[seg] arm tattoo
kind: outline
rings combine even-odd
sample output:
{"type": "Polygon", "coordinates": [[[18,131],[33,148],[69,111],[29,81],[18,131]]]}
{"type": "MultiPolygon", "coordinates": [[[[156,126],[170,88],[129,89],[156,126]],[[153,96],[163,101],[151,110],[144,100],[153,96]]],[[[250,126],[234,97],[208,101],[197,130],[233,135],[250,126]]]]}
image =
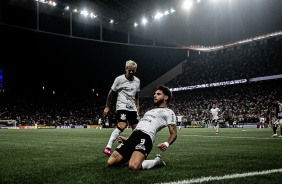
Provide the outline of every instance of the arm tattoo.
{"type": "Polygon", "coordinates": [[[114,91],[110,90],[109,94],[108,94],[106,103],[106,107],[110,107],[111,103],[112,100],[114,95],[114,91]]]}
{"type": "Polygon", "coordinates": [[[169,144],[170,145],[176,140],[177,136],[177,130],[176,125],[169,125],[170,136],[167,141],[169,144]]]}

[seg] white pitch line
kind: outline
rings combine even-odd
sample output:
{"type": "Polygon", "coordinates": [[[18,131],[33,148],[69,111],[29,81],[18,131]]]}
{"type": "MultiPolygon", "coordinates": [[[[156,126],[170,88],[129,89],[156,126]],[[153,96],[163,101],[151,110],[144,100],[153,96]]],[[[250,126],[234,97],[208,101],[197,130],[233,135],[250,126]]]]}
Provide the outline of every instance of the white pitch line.
{"type": "Polygon", "coordinates": [[[224,138],[222,137],[227,138],[233,139],[231,138],[240,139],[267,139],[276,140],[274,139],[278,140],[282,140],[282,139],[278,138],[264,138],[250,137],[238,137],[224,136],[218,136],[220,135],[216,136],[208,136],[194,135],[180,135],[183,136],[192,136],[190,137],[196,136],[205,137],[220,138],[224,138]]]}
{"type": "Polygon", "coordinates": [[[163,184],[187,184],[198,183],[212,181],[217,181],[221,180],[232,179],[248,177],[252,176],[265,175],[280,172],[282,172],[282,168],[278,169],[276,169],[261,171],[245,173],[238,174],[234,174],[222,176],[217,176],[213,177],[213,176],[197,178],[195,179],[185,180],[174,182],[160,183],[163,184]]]}

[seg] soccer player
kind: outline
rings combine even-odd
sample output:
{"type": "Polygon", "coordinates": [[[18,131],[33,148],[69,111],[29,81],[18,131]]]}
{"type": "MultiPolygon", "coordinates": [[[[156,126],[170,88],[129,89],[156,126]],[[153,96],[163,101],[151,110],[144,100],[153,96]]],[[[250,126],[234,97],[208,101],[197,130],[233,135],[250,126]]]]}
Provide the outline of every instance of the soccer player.
{"type": "Polygon", "coordinates": [[[179,126],[179,130],[181,130],[182,120],[183,120],[183,116],[181,116],[180,112],[177,117],[177,125],[179,126]]]}
{"type": "Polygon", "coordinates": [[[265,119],[263,115],[260,119],[260,130],[263,126],[263,130],[265,127],[265,119]]]}
{"type": "Polygon", "coordinates": [[[167,87],[160,85],[156,90],[154,96],[154,104],[155,108],[146,112],[144,116],[140,121],[137,126],[134,130],[129,138],[127,138],[120,136],[118,138],[121,143],[112,154],[107,163],[108,166],[118,166],[124,163],[128,163],[129,168],[133,170],[150,169],[154,167],[158,167],[165,166],[165,162],[161,159],[160,155],[156,155],[155,159],[151,160],[145,160],[152,148],[155,138],[156,133],[168,125],[170,136],[166,142],[158,144],[158,148],[162,151],[164,151],[176,140],[177,136],[176,120],[175,113],[171,110],[167,108],[167,105],[172,96],[171,91],[167,87]]]}
{"type": "Polygon", "coordinates": [[[100,117],[98,121],[98,127],[97,125],[96,129],[100,128],[101,130],[102,126],[102,119],[100,117]]]}
{"type": "Polygon", "coordinates": [[[131,126],[133,131],[138,123],[139,103],[139,98],[138,93],[140,90],[140,80],[134,75],[137,68],[137,64],[133,61],[130,60],[126,62],[125,69],[125,75],[121,75],[116,78],[111,88],[107,98],[106,106],[104,110],[104,115],[107,116],[110,110],[110,105],[113,98],[114,94],[117,94],[116,110],[118,122],[118,126],[112,133],[109,140],[107,145],[103,152],[108,155],[110,155],[110,150],[114,142],[117,138],[124,130],[126,127],[128,121],[131,126]]]}
{"type": "Polygon", "coordinates": [[[109,128],[109,120],[108,116],[106,116],[105,123],[106,128],[109,128]]]}
{"type": "Polygon", "coordinates": [[[278,99],[275,101],[274,108],[274,120],[273,129],[274,135],[273,133],[272,137],[276,137],[277,135],[277,131],[276,133],[278,125],[280,125],[281,131],[281,135],[277,137],[282,137],[282,102],[281,104],[280,99],[278,99]]]}
{"type": "Polygon", "coordinates": [[[213,124],[216,131],[217,132],[214,134],[218,134],[219,130],[217,129],[219,129],[219,125],[218,121],[220,112],[220,109],[216,107],[216,104],[214,103],[213,102],[212,107],[210,111],[210,116],[211,114],[213,124]]]}

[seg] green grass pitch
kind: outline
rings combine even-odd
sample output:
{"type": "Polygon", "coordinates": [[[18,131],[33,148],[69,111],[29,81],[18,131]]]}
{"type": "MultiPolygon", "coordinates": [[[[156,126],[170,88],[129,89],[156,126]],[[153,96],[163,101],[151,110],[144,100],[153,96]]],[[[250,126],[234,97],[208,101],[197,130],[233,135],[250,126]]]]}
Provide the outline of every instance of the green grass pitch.
{"type": "MultiPolygon", "coordinates": [[[[0,130],[0,183],[99,183],[103,184],[134,183],[152,183],[173,182],[211,176],[218,176],[231,175],[237,173],[245,173],[257,171],[262,171],[282,168],[282,138],[275,137],[275,138],[270,137],[273,133],[271,129],[220,129],[220,135],[215,135],[214,129],[186,129],[178,130],[178,137],[174,144],[169,147],[167,151],[163,152],[157,149],[157,144],[166,141],[169,136],[169,129],[164,129],[157,134],[153,149],[147,159],[153,159],[156,154],[160,153],[167,165],[166,167],[140,171],[132,171],[125,167],[120,167],[110,168],[106,167],[108,156],[102,153],[113,129],[78,129],[14,130],[0,130]]],[[[216,181],[211,181],[207,183],[263,183],[282,183],[282,172],[277,173],[216,181]]],[[[129,136],[132,130],[127,129],[120,135],[129,136]]],[[[119,143],[115,142],[113,147],[115,148],[119,143]]]]}

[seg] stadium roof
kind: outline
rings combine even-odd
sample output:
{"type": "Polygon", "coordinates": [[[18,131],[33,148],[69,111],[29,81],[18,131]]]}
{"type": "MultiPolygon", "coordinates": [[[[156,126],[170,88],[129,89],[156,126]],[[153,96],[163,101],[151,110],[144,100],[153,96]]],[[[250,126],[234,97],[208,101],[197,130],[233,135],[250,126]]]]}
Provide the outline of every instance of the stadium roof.
{"type": "Polygon", "coordinates": [[[53,0],[53,2],[61,3],[80,10],[94,11],[96,15],[114,25],[105,24],[102,28],[111,29],[115,26],[114,30],[127,34],[130,30],[130,34],[143,37],[148,39],[152,39],[159,42],[177,46],[188,46],[195,45],[212,46],[233,43],[242,40],[275,32],[282,30],[282,15],[281,11],[282,7],[282,1],[278,0],[78,0],[53,0]],[[183,8],[184,3],[191,2],[191,8],[183,8]],[[147,22],[146,26],[142,24],[142,21],[147,22]],[[136,28],[134,25],[135,23],[139,25],[136,28]],[[176,12],[171,13],[171,9],[176,12]]]}
{"type": "MultiPolygon", "coordinates": [[[[282,30],[282,25],[280,21],[282,20],[282,1],[276,0],[190,0],[193,4],[190,9],[183,8],[183,3],[187,0],[97,0],[84,0],[80,1],[74,0],[61,0],[67,3],[82,7],[88,7],[97,10],[100,15],[113,19],[121,25],[128,28],[135,23],[133,22],[140,21],[144,17],[151,18],[159,12],[164,12],[173,8],[177,11],[171,16],[167,16],[157,20],[152,20],[150,24],[145,28],[140,26],[132,31],[133,33],[158,40],[166,43],[183,46],[198,45],[211,46],[229,43],[282,30]]],[[[121,31],[127,31],[121,29],[121,31]]]]}

